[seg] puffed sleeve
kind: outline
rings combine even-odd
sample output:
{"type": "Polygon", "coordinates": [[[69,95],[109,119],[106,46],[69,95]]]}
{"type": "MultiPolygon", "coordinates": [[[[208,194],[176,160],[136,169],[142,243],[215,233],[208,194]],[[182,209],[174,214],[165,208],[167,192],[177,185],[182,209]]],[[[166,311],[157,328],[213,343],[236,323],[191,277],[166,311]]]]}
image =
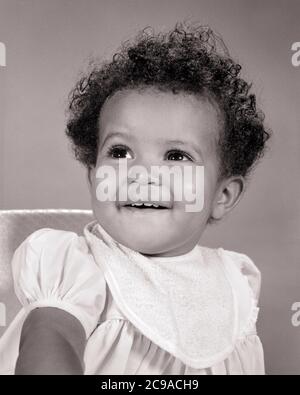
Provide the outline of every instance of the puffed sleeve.
{"type": "Polygon", "coordinates": [[[17,296],[27,313],[37,307],[54,307],[62,309],[76,317],[81,323],[88,338],[96,327],[105,303],[105,281],[102,271],[96,264],[85,242],[84,238],[72,232],[44,228],[32,233],[15,251],[12,261],[12,267],[15,291],[17,296]]]}
{"type": "Polygon", "coordinates": [[[228,277],[232,285],[238,311],[238,336],[234,351],[230,357],[224,363],[220,365],[222,372],[228,371],[232,374],[250,374],[261,375],[265,374],[264,355],[263,347],[260,339],[257,333],[256,325],[259,311],[259,299],[261,284],[261,273],[249,256],[245,254],[227,250],[219,249],[227,272],[228,277]]]}
{"type": "Polygon", "coordinates": [[[257,267],[249,256],[245,254],[227,250],[221,249],[220,248],[224,263],[236,297],[239,316],[239,337],[241,338],[247,335],[256,333],[256,322],[258,317],[259,309],[258,305],[261,285],[261,274],[257,267]]]}

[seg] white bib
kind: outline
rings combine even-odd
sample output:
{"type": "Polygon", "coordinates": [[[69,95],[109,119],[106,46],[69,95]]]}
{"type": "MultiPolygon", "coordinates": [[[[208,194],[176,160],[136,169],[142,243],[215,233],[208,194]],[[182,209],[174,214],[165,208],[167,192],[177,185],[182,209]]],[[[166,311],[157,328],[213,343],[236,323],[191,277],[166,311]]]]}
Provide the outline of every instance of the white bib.
{"type": "Polygon", "coordinates": [[[117,306],[128,320],[142,333],[156,344],[191,367],[198,369],[206,368],[223,360],[233,351],[238,329],[237,301],[220,256],[216,250],[196,245],[189,253],[175,257],[161,257],[149,258],[115,241],[95,220],[84,228],[84,234],[96,262],[103,271],[106,280],[117,306]]]}

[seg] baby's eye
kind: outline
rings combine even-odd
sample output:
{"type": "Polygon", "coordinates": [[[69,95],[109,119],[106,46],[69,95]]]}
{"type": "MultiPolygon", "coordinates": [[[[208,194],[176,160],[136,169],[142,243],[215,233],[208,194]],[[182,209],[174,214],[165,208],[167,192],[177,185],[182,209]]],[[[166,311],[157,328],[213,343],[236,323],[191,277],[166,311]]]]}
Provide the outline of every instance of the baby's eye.
{"type": "Polygon", "coordinates": [[[108,156],[117,159],[125,158],[129,158],[131,157],[128,151],[129,151],[128,147],[124,146],[112,146],[108,151],[108,156]]]}
{"type": "Polygon", "coordinates": [[[167,159],[170,160],[181,161],[188,160],[192,160],[190,156],[184,152],[179,150],[172,150],[174,151],[169,151],[167,155],[167,159]]]}

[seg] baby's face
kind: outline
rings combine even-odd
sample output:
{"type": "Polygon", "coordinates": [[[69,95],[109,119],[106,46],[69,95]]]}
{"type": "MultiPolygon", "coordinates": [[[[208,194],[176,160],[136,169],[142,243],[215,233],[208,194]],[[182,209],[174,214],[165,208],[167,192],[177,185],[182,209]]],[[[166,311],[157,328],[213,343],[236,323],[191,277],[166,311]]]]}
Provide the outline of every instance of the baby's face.
{"type": "Polygon", "coordinates": [[[118,242],[143,254],[166,256],[182,255],[192,249],[199,241],[210,215],[218,183],[218,162],[216,152],[216,144],[220,131],[220,124],[217,109],[206,99],[188,95],[162,92],[149,88],[143,91],[131,90],[119,91],[107,100],[101,111],[99,122],[99,143],[97,165],[90,173],[92,206],[95,216],[104,229],[118,242]],[[176,166],[183,176],[180,180],[183,191],[181,200],[174,199],[176,178],[156,177],[152,167],[163,166],[169,170],[176,166]],[[100,201],[99,192],[104,178],[99,178],[99,169],[111,168],[118,178],[111,177],[105,180],[106,185],[116,192],[115,199],[100,201]],[[187,211],[187,205],[192,203],[185,198],[185,192],[203,194],[204,200],[203,208],[195,211],[187,211]],[[139,202],[161,204],[162,208],[142,208],[129,206],[136,200],[139,202]],[[204,185],[196,183],[196,167],[204,167],[204,185]],[[120,165],[126,166],[128,173],[124,174],[120,172],[120,165]],[[184,178],[184,171],[188,168],[192,177],[184,178]],[[133,168],[146,170],[136,172],[136,180],[132,172],[133,168]],[[126,200],[120,195],[126,190],[128,194],[126,200]],[[160,200],[154,197],[160,196],[160,200]]]}

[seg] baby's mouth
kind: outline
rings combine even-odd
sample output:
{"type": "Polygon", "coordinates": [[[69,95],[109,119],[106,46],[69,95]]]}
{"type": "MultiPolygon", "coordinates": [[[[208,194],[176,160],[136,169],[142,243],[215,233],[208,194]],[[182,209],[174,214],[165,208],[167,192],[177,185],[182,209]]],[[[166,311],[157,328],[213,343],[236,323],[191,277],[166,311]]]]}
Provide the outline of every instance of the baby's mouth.
{"type": "Polygon", "coordinates": [[[158,204],[144,203],[133,203],[131,204],[127,204],[123,207],[130,208],[132,208],[142,210],[163,210],[168,208],[166,207],[158,204]]]}
{"type": "Polygon", "coordinates": [[[147,212],[151,213],[152,212],[165,211],[171,208],[170,202],[157,202],[159,201],[151,202],[130,202],[126,201],[128,202],[124,202],[124,204],[121,204],[121,208],[125,208],[127,210],[134,212],[138,212],[142,213],[143,212],[147,212]]]}
{"type": "Polygon", "coordinates": [[[122,206],[130,210],[147,211],[152,211],[165,210],[169,209],[167,207],[156,204],[146,203],[133,203],[129,204],[125,204],[125,206],[122,206]]]}

